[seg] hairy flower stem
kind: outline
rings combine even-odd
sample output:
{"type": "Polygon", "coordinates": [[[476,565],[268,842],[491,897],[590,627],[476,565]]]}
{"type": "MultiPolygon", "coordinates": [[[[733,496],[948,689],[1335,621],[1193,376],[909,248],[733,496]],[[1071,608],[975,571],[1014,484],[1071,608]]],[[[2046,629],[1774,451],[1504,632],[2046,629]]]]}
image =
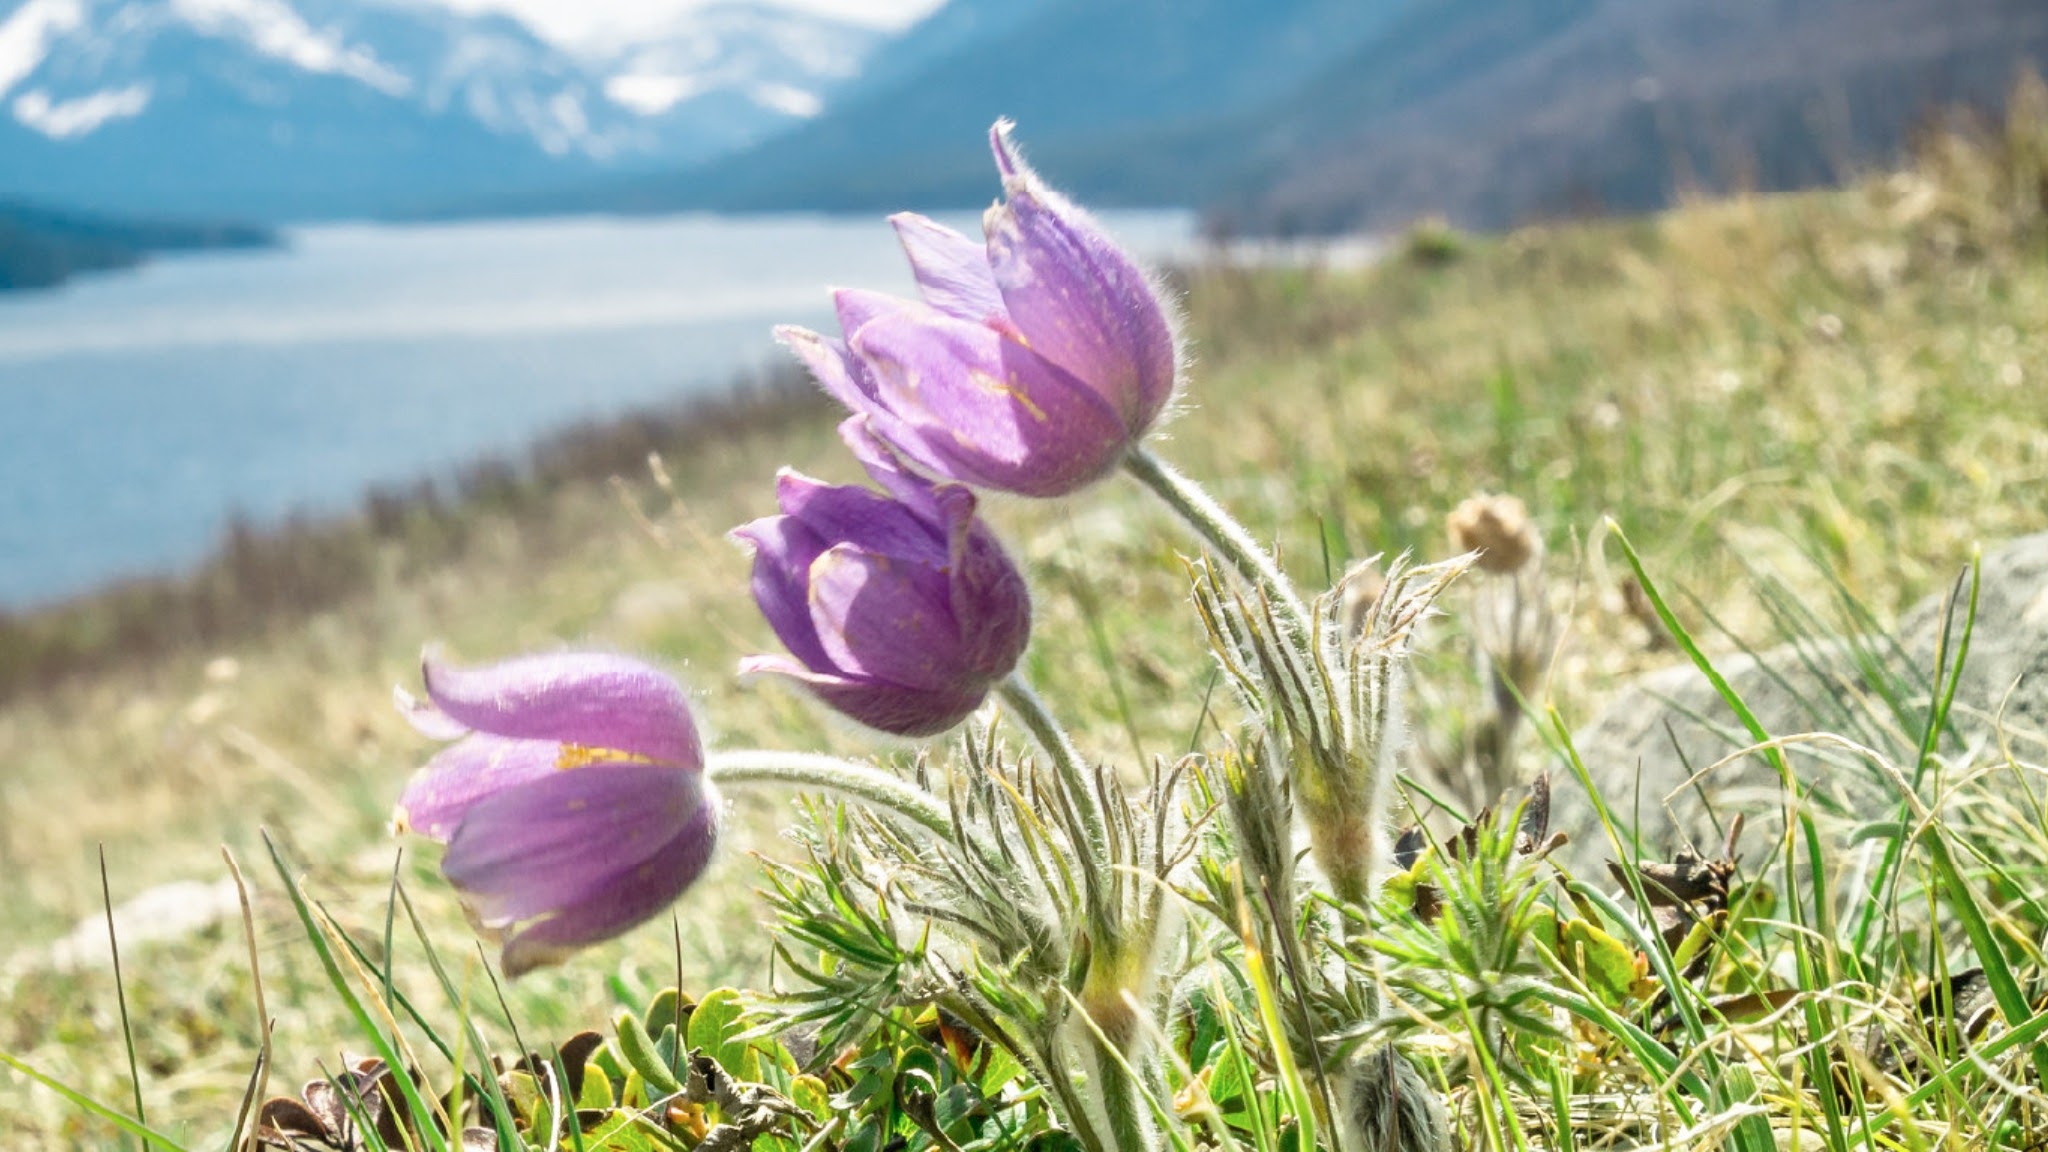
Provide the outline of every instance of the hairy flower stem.
{"type": "Polygon", "coordinates": [[[1052,763],[1079,821],[1078,836],[1086,843],[1075,845],[1088,853],[1081,873],[1094,947],[1100,948],[1121,943],[1115,939],[1117,926],[1110,918],[1105,892],[1105,880],[1113,866],[1106,820],[1094,783],[1077,749],[1045,702],[1017,672],[1000,682],[998,692],[1052,763]]]}
{"type": "Polygon", "coordinates": [[[951,841],[955,834],[955,826],[946,808],[928,794],[887,773],[867,765],[819,754],[756,750],[713,752],[707,758],[705,777],[719,787],[765,784],[784,784],[820,789],[909,820],[951,841]]]}
{"type": "Polygon", "coordinates": [[[1101,1085],[1096,1091],[1096,1101],[1103,1110],[1109,1138],[1108,1147],[1120,1152],[1145,1152],[1159,1147],[1159,1136],[1133,1070],[1118,1052],[1106,1046],[1120,1042],[1105,1034],[1103,1040],[1089,1049],[1086,1055],[1087,1076],[1101,1085]]]}
{"type": "Polygon", "coordinates": [[[1310,618],[1305,605],[1272,556],[1235,518],[1192,480],[1140,445],[1135,445],[1124,455],[1124,470],[1147,487],[1208,543],[1243,579],[1261,589],[1279,605],[1289,623],[1308,636],[1310,618]]]}

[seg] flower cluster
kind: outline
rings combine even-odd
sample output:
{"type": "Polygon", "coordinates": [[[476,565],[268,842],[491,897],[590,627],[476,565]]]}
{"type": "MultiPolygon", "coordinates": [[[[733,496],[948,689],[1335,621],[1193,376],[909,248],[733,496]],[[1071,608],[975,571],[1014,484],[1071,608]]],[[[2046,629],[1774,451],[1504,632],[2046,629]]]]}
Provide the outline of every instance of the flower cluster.
{"type": "Polygon", "coordinates": [[[1026,587],[976,512],[969,486],[1033,497],[1065,496],[1113,471],[1154,424],[1173,394],[1179,356],[1168,309],[1142,269],[1087,215],[1044,184],[1011,144],[1007,123],[997,123],[989,136],[1006,197],[985,214],[983,244],[914,213],[891,218],[923,298],[916,302],[858,289],[835,293],[841,339],[791,327],[777,331],[823,386],[853,413],[841,434],[887,497],[784,474],[778,496],[784,514],[745,526],[735,534],[757,549],[753,592],[791,657],[752,657],[741,668],[787,674],[853,720],[898,736],[928,736],[958,725],[1016,665],[1029,635],[1026,587]]]}
{"type": "MultiPolygon", "coordinates": [[[[666,907],[705,870],[716,837],[714,785],[793,784],[855,801],[865,814],[813,848],[813,869],[775,878],[771,898],[790,933],[827,953],[815,968],[791,956],[791,967],[817,986],[815,1024],[862,1029],[911,1002],[969,1019],[1033,1074],[1068,1132],[1088,1150],[1161,1148],[1180,1119],[1159,1110],[1169,1063],[1157,1037],[1193,956],[1267,953],[1289,957],[1264,1034],[1304,1045],[1375,1032],[1380,986],[1358,968],[1303,959],[1332,939],[1351,949],[1375,899],[1390,781],[1403,746],[1400,677],[1419,620],[1463,564],[1389,571],[1369,605],[1345,606],[1343,590],[1304,600],[1264,545],[1142,443],[1174,396],[1180,356],[1169,307],[1136,262],[1022,162],[1000,122],[990,136],[1005,198],[986,213],[981,243],[914,214],[892,218],[922,299],[839,291],[837,337],[791,328],[778,334],[849,412],[838,432],[873,486],[828,484],[786,468],[777,478],[777,511],[732,532],[752,553],[752,596],[786,652],[745,657],[738,670],[783,677],[854,722],[892,736],[925,740],[963,725],[994,694],[1029,742],[1021,752],[979,728],[945,776],[906,779],[871,766],[796,752],[704,752],[682,688],[653,668],[621,657],[565,654],[468,671],[428,661],[425,704],[403,703],[425,732],[454,740],[408,787],[396,822],[449,844],[442,867],[484,928],[507,934],[502,965],[514,975],[626,930],[666,907]],[[1150,787],[1133,795],[1112,767],[1087,760],[1017,669],[1030,643],[1034,608],[1026,579],[980,512],[981,493],[1065,497],[1120,470],[1152,491],[1210,550],[1190,571],[1211,648],[1249,718],[1220,754],[1153,765],[1150,787]],[[897,901],[951,941],[944,964],[888,926],[897,901]],[[1173,892],[1208,914],[1206,938],[1196,937],[1173,892]]],[[[1320,1110],[1292,1070],[1298,1145],[1313,1148],[1316,1122],[1337,1126],[1336,1146],[1430,1150],[1447,1142],[1433,1093],[1390,1047],[1349,1044],[1319,1057],[1320,1110]]]]}
{"type": "MultiPolygon", "coordinates": [[[[914,213],[892,218],[923,298],[920,302],[849,289],[835,295],[843,339],[786,327],[777,334],[850,411],[840,436],[880,489],[829,485],[786,469],[777,482],[779,513],[737,528],[733,536],[754,550],[753,595],[788,654],[746,657],[740,671],[785,676],[859,724],[896,736],[930,737],[960,725],[1015,668],[1030,641],[1031,607],[1027,583],[979,513],[974,487],[1043,498],[1068,494],[1112,471],[1159,417],[1174,392],[1178,355],[1170,313],[1145,272],[1086,214],[1046,186],[1021,158],[1000,122],[990,135],[1005,198],[986,214],[982,244],[914,213]]],[[[424,733],[453,740],[408,786],[393,824],[449,844],[442,868],[485,927],[508,934],[503,966],[514,975],[626,930],[667,907],[707,866],[717,827],[703,751],[682,689],[657,670],[623,657],[583,654],[530,658],[475,671],[426,662],[427,704],[401,703],[424,733]]]]}

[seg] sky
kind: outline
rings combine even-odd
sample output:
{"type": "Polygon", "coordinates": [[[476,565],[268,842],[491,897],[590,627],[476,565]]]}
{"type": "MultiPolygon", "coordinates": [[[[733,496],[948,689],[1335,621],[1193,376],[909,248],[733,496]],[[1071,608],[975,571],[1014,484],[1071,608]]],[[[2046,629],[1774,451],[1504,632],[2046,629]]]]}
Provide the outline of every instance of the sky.
{"type": "MultiPolygon", "coordinates": [[[[497,11],[520,17],[544,36],[570,45],[622,39],[636,32],[662,28],[679,13],[714,0],[429,0],[464,12],[497,11]]],[[[941,5],[944,0],[776,0],[774,5],[841,18],[889,29],[903,28],[941,5]]],[[[763,0],[737,0],[767,6],[763,0]]]]}

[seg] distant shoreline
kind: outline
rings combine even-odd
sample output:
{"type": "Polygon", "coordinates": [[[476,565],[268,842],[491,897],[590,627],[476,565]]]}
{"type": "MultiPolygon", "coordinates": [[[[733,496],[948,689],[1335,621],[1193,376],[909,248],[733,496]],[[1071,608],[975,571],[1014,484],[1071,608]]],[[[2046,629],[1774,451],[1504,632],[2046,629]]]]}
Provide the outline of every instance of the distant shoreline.
{"type": "Polygon", "coordinates": [[[45,290],[60,287],[79,275],[133,268],[162,253],[214,250],[264,250],[284,247],[282,234],[265,226],[239,223],[142,220],[52,209],[20,203],[0,202],[0,294],[45,290]]]}
{"type": "Polygon", "coordinates": [[[481,456],[452,471],[446,481],[429,478],[371,486],[347,509],[323,515],[295,515],[273,524],[234,519],[202,561],[188,570],[116,579],[55,601],[18,609],[0,608],[0,703],[57,687],[76,677],[131,662],[148,662],[180,651],[233,643],[259,634],[276,622],[344,605],[371,586],[385,552],[400,547],[408,564],[434,564],[460,556],[478,522],[491,515],[535,524],[545,520],[553,495],[572,486],[645,473],[651,455],[682,455],[695,446],[829,414],[831,403],[796,366],[739,373],[723,391],[675,399],[608,418],[581,421],[542,435],[520,451],[481,456]]]}

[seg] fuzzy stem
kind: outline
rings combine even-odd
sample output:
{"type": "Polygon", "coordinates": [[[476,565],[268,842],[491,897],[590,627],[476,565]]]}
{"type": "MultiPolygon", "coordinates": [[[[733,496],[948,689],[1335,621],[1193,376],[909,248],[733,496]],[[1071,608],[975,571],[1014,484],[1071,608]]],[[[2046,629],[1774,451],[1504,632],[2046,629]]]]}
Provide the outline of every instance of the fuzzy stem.
{"type": "Polygon", "coordinates": [[[1279,603],[1291,622],[1307,635],[1309,615],[1302,600],[1269,551],[1198,484],[1140,445],[1134,445],[1124,456],[1124,469],[1148,488],[1192,528],[1248,582],[1262,589],[1279,603]]]}
{"type": "Polygon", "coordinates": [[[1106,821],[1095,787],[1077,749],[1045,702],[1018,673],[1013,673],[999,684],[998,693],[1051,761],[1079,816],[1079,833],[1086,845],[1076,844],[1089,855],[1081,872],[1087,896],[1089,917],[1096,936],[1094,947],[1112,946],[1115,925],[1109,922],[1102,892],[1105,879],[1113,866],[1106,821]]]}
{"type": "Polygon", "coordinates": [[[756,750],[742,750],[710,753],[704,775],[715,785],[791,784],[824,790],[907,819],[949,840],[955,835],[955,826],[947,810],[924,791],[871,766],[820,754],[756,750]]]}
{"type": "Polygon", "coordinates": [[[1103,1110],[1113,1147],[1119,1151],[1149,1152],[1160,1147],[1159,1135],[1134,1070],[1109,1045],[1113,1042],[1104,1035],[1086,1051],[1086,1075],[1101,1086],[1096,1098],[1103,1110]]]}

